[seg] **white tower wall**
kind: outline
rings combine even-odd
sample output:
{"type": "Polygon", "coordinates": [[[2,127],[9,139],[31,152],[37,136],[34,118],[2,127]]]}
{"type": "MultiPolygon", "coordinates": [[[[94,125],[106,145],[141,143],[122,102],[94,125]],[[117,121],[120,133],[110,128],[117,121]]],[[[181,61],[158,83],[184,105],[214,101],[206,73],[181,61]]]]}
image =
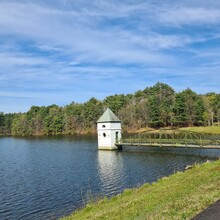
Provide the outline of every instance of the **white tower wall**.
{"type": "Polygon", "coordinates": [[[113,150],[117,149],[116,143],[120,143],[121,137],[121,123],[119,122],[104,122],[102,123],[98,123],[97,129],[98,133],[98,149],[109,150],[113,150]]]}
{"type": "Polygon", "coordinates": [[[120,143],[121,139],[121,122],[115,114],[108,108],[106,110],[97,122],[98,143],[98,149],[109,150],[113,150],[117,149],[116,143],[120,143]]]}

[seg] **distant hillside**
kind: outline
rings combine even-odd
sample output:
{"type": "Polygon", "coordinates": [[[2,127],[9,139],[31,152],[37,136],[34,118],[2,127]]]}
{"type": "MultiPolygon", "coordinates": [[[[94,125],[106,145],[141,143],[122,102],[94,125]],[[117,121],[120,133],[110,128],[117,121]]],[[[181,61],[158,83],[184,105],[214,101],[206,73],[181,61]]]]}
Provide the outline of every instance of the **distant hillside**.
{"type": "Polygon", "coordinates": [[[96,132],[96,121],[107,107],[111,108],[114,113],[122,120],[124,131],[135,130],[147,127],[151,127],[155,128],[171,126],[172,127],[211,125],[215,123],[220,124],[220,94],[212,93],[201,95],[196,93],[189,88],[181,92],[177,93],[169,85],[162,83],[158,83],[153,86],[136,92],[137,93],[125,95],[123,94],[108,96],[102,101],[92,98],[88,101],[82,104],[74,102],[66,106],[62,107],[55,105],[44,107],[32,106],[27,113],[18,113],[8,114],[0,113],[0,135],[15,135],[19,136],[36,135],[49,135],[68,134],[91,133],[96,132]]]}

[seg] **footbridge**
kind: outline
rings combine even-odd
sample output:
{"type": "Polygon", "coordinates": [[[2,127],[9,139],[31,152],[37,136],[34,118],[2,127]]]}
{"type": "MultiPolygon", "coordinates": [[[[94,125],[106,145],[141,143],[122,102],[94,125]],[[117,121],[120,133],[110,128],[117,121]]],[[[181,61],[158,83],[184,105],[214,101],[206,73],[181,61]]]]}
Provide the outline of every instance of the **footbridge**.
{"type": "Polygon", "coordinates": [[[209,135],[201,133],[197,133],[188,131],[182,131],[175,129],[161,129],[159,130],[155,130],[144,132],[140,132],[134,135],[132,135],[127,138],[121,139],[118,143],[114,144],[119,148],[117,149],[121,149],[125,146],[137,146],[158,147],[165,147],[188,148],[199,148],[216,149],[220,149],[220,138],[214,135],[209,135]]]}

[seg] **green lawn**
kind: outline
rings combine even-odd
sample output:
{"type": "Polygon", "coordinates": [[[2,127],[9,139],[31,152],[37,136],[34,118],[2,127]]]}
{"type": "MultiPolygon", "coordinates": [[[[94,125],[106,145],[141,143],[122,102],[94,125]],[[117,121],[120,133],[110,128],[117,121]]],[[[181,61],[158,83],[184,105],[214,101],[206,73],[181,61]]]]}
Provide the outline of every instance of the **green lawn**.
{"type": "Polygon", "coordinates": [[[220,135],[220,126],[208,126],[206,127],[189,127],[181,128],[178,130],[186,131],[190,131],[199,133],[212,134],[216,135],[220,135]]]}
{"type": "Polygon", "coordinates": [[[200,165],[196,165],[191,169],[184,172],[178,172],[168,177],[165,177],[150,185],[146,184],[139,188],[125,190],[122,194],[117,195],[110,199],[106,198],[94,203],[89,204],[83,209],[79,210],[67,217],[63,218],[64,220],[73,219],[81,220],[84,219],[116,219],[120,220],[125,219],[136,219],[140,220],[145,219],[153,220],[158,219],[190,219],[207,207],[219,199],[220,199],[220,160],[214,162],[210,162],[200,165]]]}
{"type": "MultiPolygon", "coordinates": [[[[220,126],[201,126],[199,127],[185,127],[177,129],[177,130],[182,131],[190,131],[199,133],[212,134],[216,135],[220,135],[220,126]]],[[[138,131],[132,133],[138,133],[147,132],[152,133],[150,132],[154,133],[158,131],[162,132],[161,131],[164,129],[160,130],[156,130],[152,128],[150,128],[146,127],[148,128],[143,128],[138,130],[138,131]]],[[[169,128],[167,128],[164,130],[166,133],[173,132],[173,131],[170,127],[170,131],[169,128]]]]}

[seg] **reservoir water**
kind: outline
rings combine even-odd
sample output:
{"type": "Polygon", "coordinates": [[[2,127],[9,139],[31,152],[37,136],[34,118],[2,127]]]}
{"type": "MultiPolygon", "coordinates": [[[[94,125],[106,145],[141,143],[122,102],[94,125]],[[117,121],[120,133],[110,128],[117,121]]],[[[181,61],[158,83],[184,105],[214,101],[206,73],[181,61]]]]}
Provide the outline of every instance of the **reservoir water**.
{"type": "Polygon", "coordinates": [[[4,137],[0,137],[0,219],[55,219],[69,214],[76,209],[86,204],[91,198],[116,195],[121,192],[126,188],[136,187],[146,182],[151,183],[162,177],[184,169],[187,165],[204,162],[208,160],[213,160],[220,156],[220,150],[194,149],[185,149],[133,147],[126,147],[121,152],[98,151],[96,137],[90,136],[67,136],[61,137],[22,138],[4,137]]]}

